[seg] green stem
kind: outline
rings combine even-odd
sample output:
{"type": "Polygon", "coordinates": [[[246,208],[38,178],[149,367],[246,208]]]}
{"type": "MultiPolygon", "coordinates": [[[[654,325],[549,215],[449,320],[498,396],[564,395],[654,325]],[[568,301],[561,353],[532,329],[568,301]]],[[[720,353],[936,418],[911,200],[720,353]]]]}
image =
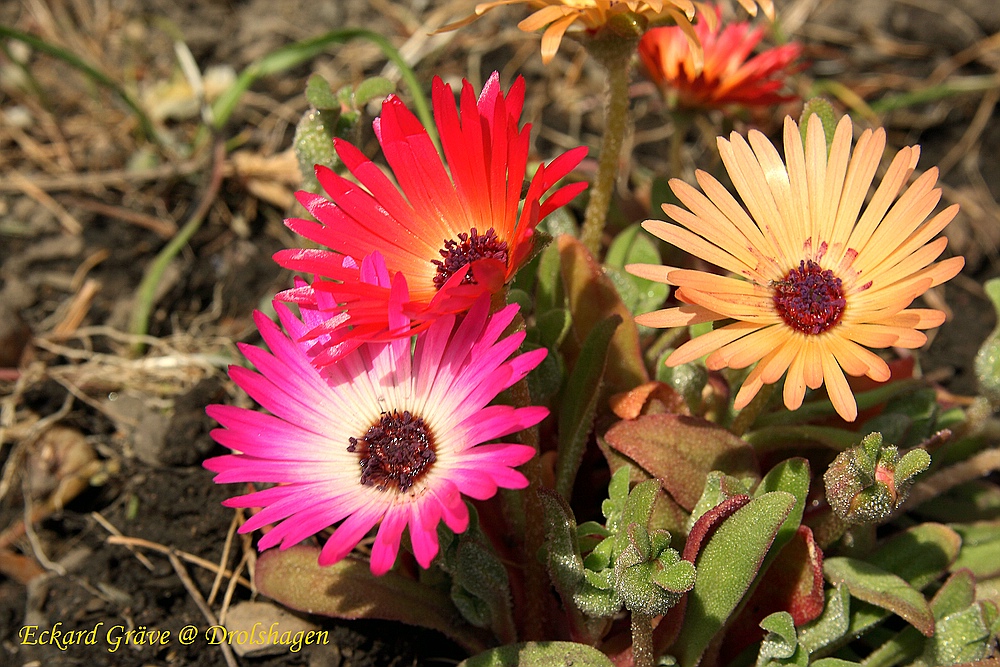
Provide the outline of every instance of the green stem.
{"type": "Polygon", "coordinates": [[[97,83],[113,92],[129,107],[138,121],[141,129],[148,139],[159,144],[159,139],[149,118],[136,101],[115,81],[100,71],[89,65],[73,53],[60,47],[51,44],[31,34],[22,32],[8,26],[0,24],[0,36],[15,39],[28,45],[37,50],[59,59],[82,72],[97,83]]]}
{"type": "MultiPolygon", "coordinates": [[[[143,336],[147,334],[157,288],[168,265],[193,236],[207,216],[221,185],[223,178],[223,166],[225,159],[224,143],[218,139],[215,149],[211,178],[197,209],[160,252],[149,266],[136,292],[134,308],[129,328],[130,333],[137,336],[143,336]]],[[[137,354],[142,351],[143,344],[137,343],[132,352],[137,354]]]]}
{"type": "Polygon", "coordinates": [[[638,612],[632,611],[631,617],[633,667],[653,667],[655,663],[654,659],[652,633],[652,616],[638,612]]]}
{"type": "Polygon", "coordinates": [[[679,111],[675,111],[671,114],[674,126],[670,146],[670,165],[671,171],[670,176],[673,178],[683,179],[683,147],[687,133],[692,123],[692,118],[690,114],[679,111]]]}
{"type": "Polygon", "coordinates": [[[602,237],[613,192],[618,175],[621,151],[629,119],[629,96],[628,91],[631,68],[632,50],[628,50],[624,56],[620,53],[607,54],[604,58],[598,57],[607,71],[608,91],[606,102],[605,127],[600,153],[596,178],[590,192],[580,239],[595,258],[599,258],[602,237]]]}

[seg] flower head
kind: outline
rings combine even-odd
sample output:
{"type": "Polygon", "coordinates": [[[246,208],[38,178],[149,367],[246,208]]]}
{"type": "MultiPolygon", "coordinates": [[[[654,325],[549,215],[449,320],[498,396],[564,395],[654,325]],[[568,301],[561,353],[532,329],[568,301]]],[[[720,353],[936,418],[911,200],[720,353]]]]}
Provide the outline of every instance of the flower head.
{"type": "MultiPolygon", "coordinates": [[[[557,52],[563,36],[572,25],[579,22],[585,31],[593,33],[610,23],[615,17],[630,14],[636,15],[649,22],[668,20],[675,22],[690,38],[694,39],[690,21],[695,15],[695,3],[690,0],[494,0],[476,5],[475,15],[443,29],[454,29],[499,6],[514,4],[527,4],[536,10],[517,25],[523,31],[533,32],[544,27],[541,49],[543,62],[549,63],[557,52]]],[[[773,19],[774,11],[771,0],[739,0],[740,4],[752,15],[756,15],[758,3],[767,15],[773,19]]]]}
{"type": "Polygon", "coordinates": [[[866,348],[918,348],[928,340],[920,330],[942,325],[946,316],[939,310],[908,308],[917,296],[955,276],[965,263],[960,256],[933,263],[947,245],[946,237],[934,239],[957,214],[956,204],[927,220],[940,199],[936,167],[928,170],[904,189],[919,156],[919,146],[904,147],[895,157],[867,205],[866,198],[885,147],[885,130],[863,132],[851,153],[852,125],[848,116],[841,119],[829,150],[820,119],[811,115],[804,147],[797,124],[787,117],[784,126],[785,162],[763,134],[751,130],[748,141],[734,132],[729,141],[719,137],[720,155],[746,209],[712,176],[700,171],[696,176],[705,194],[680,181],[670,181],[674,192],[687,209],[667,204],[663,209],[678,225],[650,219],[643,226],[657,236],[736,275],[732,277],[672,267],[632,264],[631,273],[677,286],[675,296],[683,305],[642,315],[636,321],[649,326],[670,327],[719,320],[734,320],[683,344],[666,359],[671,367],[706,356],[708,369],[743,368],[757,363],[735,397],[735,408],[743,408],[765,384],[774,383],[787,374],[782,395],[789,410],[800,407],[807,387],[816,389],[825,384],[834,407],[845,420],[854,421],[858,409],[844,374],[888,381],[890,373],[886,362],[866,348]]]}
{"type": "Polygon", "coordinates": [[[543,195],[574,168],[586,153],[585,147],[572,150],[537,168],[522,199],[521,194],[528,159],[530,126],[518,127],[524,96],[524,80],[519,78],[504,96],[495,72],[477,99],[470,84],[464,81],[459,111],[450,87],[436,77],[433,86],[433,106],[447,168],[425,129],[397,96],[388,97],[373,127],[398,186],[394,185],[384,172],[347,141],[336,140],[335,148],[341,161],[363,187],[322,166],[316,168],[317,179],[331,198],[300,191],[297,198],[317,220],[287,219],[289,229],[331,250],[299,249],[280,251],[274,257],[285,268],[313,273],[320,277],[312,285],[285,291],[277,298],[318,309],[318,293],[332,296],[325,319],[309,337],[338,332],[315,358],[318,364],[330,363],[366,340],[411,335],[442,315],[466,311],[483,292],[496,293],[532,254],[534,228],[547,214],[568,202],[586,187],[585,183],[566,185],[542,200],[543,195]],[[409,322],[406,329],[390,331],[386,319],[391,280],[403,274],[409,287],[409,301],[402,306],[409,322]],[[358,261],[376,249],[383,255],[390,283],[383,285],[361,280],[358,261]]]}
{"type": "MultiPolygon", "coordinates": [[[[234,365],[230,377],[271,414],[225,405],[209,405],[208,413],[225,427],[211,432],[216,441],[235,452],[205,461],[218,483],[257,482],[275,486],[230,499],[226,506],[263,508],[240,528],[243,533],[276,523],[260,540],[259,548],[290,547],[332,525],[339,524],[322,549],[319,564],[329,565],[345,557],[372,528],[379,524],[371,554],[371,571],[382,575],[395,563],[403,530],[407,527],[416,560],[427,568],[438,551],[437,524],[442,521],[455,532],[465,531],[470,519],[462,495],[485,500],[502,488],[524,488],[528,480],[514,468],[534,455],[534,448],[517,444],[483,444],[539,423],[547,414],[546,408],[488,405],[498,393],[516,383],[543,360],[544,349],[509,358],[525,338],[523,332],[499,339],[518,309],[512,305],[488,317],[489,298],[483,294],[458,325],[454,315],[439,318],[417,337],[413,352],[409,338],[364,343],[320,373],[309,360],[309,342],[299,342],[322,315],[304,307],[301,321],[282,304],[275,304],[285,332],[259,312],[254,317],[269,351],[243,344],[242,351],[259,373],[234,365]]],[[[391,284],[390,316],[393,326],[405,326],[406,280],[399,274],[391,284]]],[[[378,253],[369,258],[382,281],[387,276],[378,253]]]]}
{"type": "Polygon", "coordinates": [[[700,20],[693,26],[704,56],[694,53],[689,39],[679,27],[659,27],[648,30],[640,39],[639,54],[650,79],[667,92],[675,94],[680,105],[690,109],[718,108],[733,104],[752,106],[767,106],[794,99],[794,96],[780,94],[789,65],[801,54],[801,46],[791,43],[766,50],[751,58],[751,54],[764,35],[763,27],[752,29],[748,22],[721,23],[721,10],[717,10],[714,18],[700,11],[700,20]]]}

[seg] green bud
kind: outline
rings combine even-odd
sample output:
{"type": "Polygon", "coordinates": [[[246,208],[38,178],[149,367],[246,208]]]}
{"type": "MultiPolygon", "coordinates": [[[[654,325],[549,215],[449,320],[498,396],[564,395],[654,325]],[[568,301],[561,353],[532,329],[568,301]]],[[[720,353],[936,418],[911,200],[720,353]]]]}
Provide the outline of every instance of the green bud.
{"type": "Polygon", "coordinates": [[[807,101],[804,105],[799,124],[803,143],[806,141],[809,120],[812,115],[816,115],[821,122],[823,127],[828,151],[832,143],[838,121],[836,114],[832,105],[828,100],[820,97],[816,97],[807,101]]]}
{"type": "MultiPolygon", "coordinates": [[[[975,360],[975,370],[981,392],[994,408],[1000,405],[1000,324],[998,324],[979,350],[975,360]]],[[[993,305],[995,311],[1000,314],[1000,278],[995,278],[984,282],[984,288],[993,305]]]]}
{"type": "Polygon", "coordinates": [[[858,446],[841,452],[835,459],[824,476],[828,501],[838,516],[849,523],[862,524],[876,523],[884,519],[904,501],[916,475],[928,468],[931,460],[929,455],[925,450],[915,449],[900,457],[897,447],[893,445],[884,445],[881,433],[875,432],[865,437],[858,446]]]}
{"type": "Polygon", "coordinates": [[[679,601],[680,597],[694,586],[695,579],[693,564],[680,559],[679,554],[669,547],[670,535],[666,531],[657,530],[650,533],[646,528],[633,522],[628,529],[629,543],[615,562],[614,571],[615,585],[624,606],[631,611],[652,616],[664,614],[679,601]]]}

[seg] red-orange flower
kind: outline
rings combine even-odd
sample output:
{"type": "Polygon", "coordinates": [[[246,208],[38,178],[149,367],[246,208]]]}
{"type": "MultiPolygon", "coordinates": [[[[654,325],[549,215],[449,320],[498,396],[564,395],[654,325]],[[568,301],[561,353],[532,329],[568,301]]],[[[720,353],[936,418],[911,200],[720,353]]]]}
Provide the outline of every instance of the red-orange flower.
{"type": "Polygon", "coordinates": [[[801,54],[801,45],[791,43],[766,50],[751,58],[751,54],[764,36],[763,28],[752,28],[747,21],[721,25],[721,11],[716,9],[716,18],[699,11],[699,21],[693,27],[702,48],[703,56],[693,49],[690,40],[679,27],[663,27],[650,29],[642,37],[639,46],[639,54],[649,78],[668,93],[676,95],[678,104],[685,108],[718,108],[733,104],[749,106],[767,106],[796,98],[778,92],[784,85],[790,66],[801,54]]]}
{"type": "Polygon", "coordinates": [[[541,219],[585,189],[586,183],[568,184],[542,199],[586,155],[586,148],[572,149],[535,171],[523,199],[521,194],[527,168],[530,124],[519,128],[525,86],[520,77],[505,96],[494,72],[477,99],[471,85],[464,81],[459,110],[450,87],[436,77],[433,84],[433,106],[447,168],[424,127],[396,95],[388,97],[373,127],[398,185],[348,141],[336,140],[338,157],[362,187],[324,167],[316,167],[317,178],[330,198],[299,191],[298,200],[317,220],[287,219],[289,229],[331,250],[301,249],[279,251],[274,259],[285,268],[317,274],[314,283],[282,292],[278,298],[324,311],[328,320],[309,334],[311,338],[322,338],[325,349],[315,358],[318,365],[329,364],[366,341],[410,336],[443,315],[466,311],[483,292],[497,292],[532,254],[534,230],[541,219]],[[410,324],[403,330],[390,330],[388,320],[389,287],[397,274],[406,276],[410,298],[401,306],[410,324]],[[384,259],[387,281],[374,280],[362,260],[377,250],[384,259]]]}

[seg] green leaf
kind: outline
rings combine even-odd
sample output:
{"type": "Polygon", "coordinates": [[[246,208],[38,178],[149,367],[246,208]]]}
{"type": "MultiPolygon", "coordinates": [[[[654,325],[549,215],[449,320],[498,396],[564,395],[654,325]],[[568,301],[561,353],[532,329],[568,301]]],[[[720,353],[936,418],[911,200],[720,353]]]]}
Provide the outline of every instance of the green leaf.
{"type": "MultiPolygon", "coordinates": [[[[529,372],[527,378],[530,395],[535,402],[543,403],[558,392],[562,385],[565,375],[565,366],[560,353],[556,350],[549,349],[548,353],[539,365],[529,372]]],[[[524,342],[522,351],[526,352],[542,347],[536,344],[524,342]]]]}
{"type": "Polygon", "coordinates": [[[738,478],[718,471],[711,471],[707,476],[702,495],[693,509],[687,523],[687,528],[689,533],[696,522],[707,512],[729,498],[739,495],[749,495],[751,491],[750,485],[738,478]]]}
{"type": "Polygon", "coordinates": [[[321,74],[314,74],[308,79],[306,87],[305,95],[311,106],[319,110],[328,110],[340,112],[340,103],[333,92],[329,83],[321,74]]]}
{"type": "Polygon", "coordinates": [[[795,505],[780,529],[775,539],[773,551],[769,556],[769,560],[776,556],[778,551],[792,538],[801,522],[809,489],[811,477],[809,462],[803,458],[793,458],[781,462],[769,471],[758,486],[753,497],[758,497],[766,493],[774,491],[784,491],[792,494],[796,499],[795,505]]]}
{"type": "Polygon", "coordinates": [[[821,616],[815,620],[799,628],[799,641],[811,654],[819,649],[830,645],[846,635],[850,625],[850,596],[845,586],[837,586],[826,591],[826,602],[821,616]]]}
{"type": "Polygon", "coordinates": [[[934,631],[934,619],[926,600],[920,593],[902,578],[867,562],[845,557],[835,557],[824,560],[824,572],[828,581],[835,585],[840,584],[846,585],[852,596],[897,614],[909,622],[926,636],[931,636],[934,631]]]}
{"type": "Polygon", "coordinates": [[[934,523],[923,523],[899,533],[882,543],[874,553],[867,557],[868,562],[883,570],[894,573],[908,582],[915,589],[920,590],[939,578],[955,561],[958,555],[962,540],[959,534],[947,526],[934,523]]]}
{"type": "Polygon", "coordinates": [[[990,629],[989,618],[996,610],[986,611],[986,605],[992,606],[991,602],[982,602],[968,607],[961,611],[953,613],[940,620],[937,631],[932,639],[928,641],[923,655],[917,663],[929,666],[935,665],[951,665],[976,661],[989,657],[993,652],[994,634],[990,629]]]}
{"type": "Polygon", "coordinates": [[[709,472],[718,470],[742,479],[757,479],[759,475],[754,452],[748,444],[725,429],[705,420],[688,416],[661,413],[642,415],[636,419],[618,422],[605,434],[604,439],[611,448],[635,461],[645,472],[659,479],[661,484],[680,505],[690,512],[695,507],[702,493],[709,472]]]}
{"type": "Polygon", "coordinates": [[[769,615],[760,622],[759,626],[768,631],[760,646],[757,661],[757,667],[784,665],[795,665],[799,667],[806,667],[809,661],[809,653],[798,643],[794,623],[791,615],[784,611],[780,611],[769,615]]]}
{"type": "Polygon", "coordinates": [[[258,556],[255,577],[257,587],[261,593],[292,609],[342,619],[374,619],[398,621],[439,631],[471,651],[481,651],[485,645],[485,634],[465,624],[447,594],[391,571],[380,577],[373,576],[366,561],[349,557],[329,566],[318,566],[319,548],[298,545],[285,550],[269,549],[258,556]]]}
{"type": "Polygon", "coordinates": [[[861,663],[835,658],[824,658],[810,663],[810,667],[859,667],[861,663]]]}
{"type": "Polygon", "coordinates": [[[623,319],[612,337],[608,353],[608,363],[604,379],[607,393],[615,393],[627,391],[647,381],[648,377],[639,344],[638,332],[632,314],[622,302],[615,288],[586,248],[575,238],[563,234],[557,240],[560,256],[560,270],[572,317],[572,328],[562,347],[567,363],[575,368],[577,358],[591,330],[611,316],[617,315],[623,319]]]}
{"type": "Polygon", "coordinates": [[[558,308],[563,308],[565,299],[560,270],[560,252],[557,244],[552,243],[543,250],[539,257],[539,261],[535,294],[535,310],[537,316],[558,308]]]}
{"type": "Polygon", "coordinates": [[[556,467],[556,489],[565,499],[570,497],[593,423],[608,358],[609,346],[615,331],[622,321],[619,315],[611,315],[593,328],[584,343],[568,381],[559,412],[559,429],[558,457],[556,467]]]}
{"type": "Polygon", "coordinates": [[[508,293],[508,303],[515,303],[519,306],[521,315],[523,315],[531,312],[532,306],[532,301],[531,297],[528,293],[518,289],[510,289],[508,293]]]}
{"type": "Polygon", "coordinates": [[[967,568],[979,579],[984,579],[1000,576],[1000,521],[991,521],[969,524],[955,524],[951,527],[962,537],[962,544],[958,557],[954,562],[953,569],[967,568]]]}
{"type": "Polygon", "coordinates": [[[571,324],[571,316],[568,310],[560,308],[553,308],[537,316],[535,325],[538,330],[541,344],[551,349],[557,349],[568,334],[571,324]]]}
{"type": "Polygon", "coordinates": [[[736,608],[753,581],[779,529],[795,505],[795,497],[788,493],[779,491],[765,494],[740,508],[722,523],[701,550],[696,560],[697,580],[693,589],[688,595],[687,609],[683,628],[674,645],[678,660],[682,667],[695,667],[709,643],[736,608]]]}
{"type": "Polygon", "coordinates": [[[634,314],[649,312],[662,304],[669,292],[669,285],[638,277],[624,271],[625,265],[634,263],[661,264],[661,257],[656,245],[649,235],[644,233],[640,223],[634,223],[618,234],[612,242],[605,258],[605,271],[619,289],[623,300],[634,314]]]}
{"type": "Polygon", "coordinates": [[[356,86],[353,93],[353,104],[354,108],[359,110],[373,100],[385,98],[396,90],[395,83],[384,77],[375,76],[366,79],[356,86]]]}
{"type": "MultiPolygon", "coordinates": [[[[596,640],[604,620],[585,618],[574,598],[581,589],[586,588],[584,567],[577,541],[577,525],[571,509],[563,498],[551,490],[543,488],[538,492],[544,510],[546,534],[544,546],[546,563],[552,583],[560,597],[574,636],[583,641],[596,640]]],[[[591,610],[607,611],[607,614],[594,614],[598,616],[609,616],[617,612],[620,605],[614,592],[592,590],[587,593],[591,610]]]]}
{"type": "Polygon", "coordinates": [[[438,528],[441,550],[438,562],[442,569],[452,576],[451,597],[456,607],[468,622],[478,627],[488,628],[502,641],[516,641],[516,630],[513,617],[509,582],[506,568],[497,555],[492,545],[480,528],[477,511],[469,504],[470,521],[467,530],[460,534],[454,534],[442,523],[438,528]]]}
{"type": "Polygon", "coordinates": [[[554,667],[560,665],[578,667],[613,667],[611,660],[598,650],[583,644],[572,642],[526,642],[488,650],[460,663],[458,667],[554,667]]]}

